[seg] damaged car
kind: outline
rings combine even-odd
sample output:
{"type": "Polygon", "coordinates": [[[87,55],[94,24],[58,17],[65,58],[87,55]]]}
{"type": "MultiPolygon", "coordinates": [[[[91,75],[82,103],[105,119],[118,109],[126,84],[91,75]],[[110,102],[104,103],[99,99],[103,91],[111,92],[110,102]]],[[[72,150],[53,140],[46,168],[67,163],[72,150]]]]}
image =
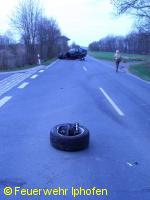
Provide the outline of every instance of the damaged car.
{"type": "Polygon", "coordinates": [[[76,59],[85,60],[85,58],[87,54],[87,50],[80,47],[78,48],[73,48],[69,50],[69,51],[65,53],[61,53],[58,58],[61,59],[72,59],[72,60],[76,59]]]}

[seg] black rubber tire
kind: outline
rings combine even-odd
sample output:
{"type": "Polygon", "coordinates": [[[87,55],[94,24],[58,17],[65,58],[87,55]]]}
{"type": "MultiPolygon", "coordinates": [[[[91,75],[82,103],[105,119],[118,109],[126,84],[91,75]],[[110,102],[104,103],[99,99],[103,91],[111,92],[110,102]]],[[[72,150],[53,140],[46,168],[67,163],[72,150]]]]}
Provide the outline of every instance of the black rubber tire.
{"type": "Polygon", "coordinates": [[[59,134],[57,131],[57,127],[65,124],[61,124],[56,126],[50,131],[50,141],[53,147],[55,147],[57,149],[67,151],[77,151],[82,150],[88,147],[89,143],[89,131],[83,126],[79,126],[79,128],[82,128],[83,132],[81,134],[73,136],[68,136],[59,134]]]}

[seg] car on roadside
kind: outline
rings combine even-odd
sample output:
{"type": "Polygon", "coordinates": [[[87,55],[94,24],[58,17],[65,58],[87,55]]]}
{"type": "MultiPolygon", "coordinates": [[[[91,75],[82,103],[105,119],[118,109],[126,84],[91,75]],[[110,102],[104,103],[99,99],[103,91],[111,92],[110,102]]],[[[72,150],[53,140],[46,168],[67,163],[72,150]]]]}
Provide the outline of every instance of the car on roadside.
{"type": "Polygon", "coordinates": [[[61,53],[58,57],[60,59],[72,59],[72,60],[76,59],[85,60],[85,58],[87,54],[87,50],[80,47],[76,48],[73,48],[69,50],[69,51],[65,53],[61,53]]]}

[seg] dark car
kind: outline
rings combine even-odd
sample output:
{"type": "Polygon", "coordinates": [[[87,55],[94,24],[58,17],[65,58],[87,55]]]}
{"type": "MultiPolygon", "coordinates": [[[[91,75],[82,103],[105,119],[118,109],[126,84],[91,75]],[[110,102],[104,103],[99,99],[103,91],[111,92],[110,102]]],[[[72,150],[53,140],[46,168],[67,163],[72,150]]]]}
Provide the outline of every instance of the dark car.
{"type": "Polygon", "coordinates": [[[70,49],[67,53],[63,54],[61,54],[59,55],[59,59],[76,59],[85,60],[85,58],[87,54],[87,50],[86,50],[82,48],[72,48],[74,49],[70,49]]]}

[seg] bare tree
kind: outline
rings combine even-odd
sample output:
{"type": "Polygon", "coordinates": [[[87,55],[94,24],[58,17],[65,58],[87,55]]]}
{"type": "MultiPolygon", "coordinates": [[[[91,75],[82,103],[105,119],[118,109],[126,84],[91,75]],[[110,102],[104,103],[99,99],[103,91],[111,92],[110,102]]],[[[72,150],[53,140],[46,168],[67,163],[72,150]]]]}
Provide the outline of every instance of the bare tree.
{"type": "Polygon", "coordinates": [[[16,8],[15,13],[11,19],[12,22],[14,26],[19,32],[20,33],[25,45],[26,49],[26,54],[27,62],[30,64],[32,64],[36,62],[36,43],[38,28],[38,23],[42,14],[42,9],[40,5],[38,0],[22,0],[18,5],[16,8]]]}
{"type": "Polygon", "coordinates": [[[148,29],[150,30],[150,1],[148,0],[111,0],[112,4],[116,7],[117,14],[121,15],[119,14],[129,13],[133,15],[137,16],[138,24],[141,27],[145,27],[143,28],[148,29]]]}
{"type": "Polygon", "coordinates": [[[140,17],[150,18],[150,1],[148,0],[111,0],[112,3],[117,9],[118,14],[122,14],[128,11],[132,12],[131,13],[136,15],[140,17]]]}
{"type": "Polygon", "coordinates": [[[59,28],[57,23],[55,19],[51,18],[49,19],[44,17],[43,16],[39,22],[38,29],[38,37],[37,42],[38,40],[40,54],[42,59],[49,59],[58,55],[59,51],[63,48],[63,50],[64,52],[66,47],[67,49],[67,43],[65,39],[65,36],[62,36],[59,28]]]}
{"type": "Polygon", "coordinates": [[[89,48],[90,51],[100,51],[100,46],[99,42],[95,42],[97,41],[90,43],[88,48],[89,48]]]}
{"type": "Polygon", "coordinates": [[[4,35],[0,35],[0,49],[7,49],[10,43],[10,40],[8,36],[4,35]]]}

